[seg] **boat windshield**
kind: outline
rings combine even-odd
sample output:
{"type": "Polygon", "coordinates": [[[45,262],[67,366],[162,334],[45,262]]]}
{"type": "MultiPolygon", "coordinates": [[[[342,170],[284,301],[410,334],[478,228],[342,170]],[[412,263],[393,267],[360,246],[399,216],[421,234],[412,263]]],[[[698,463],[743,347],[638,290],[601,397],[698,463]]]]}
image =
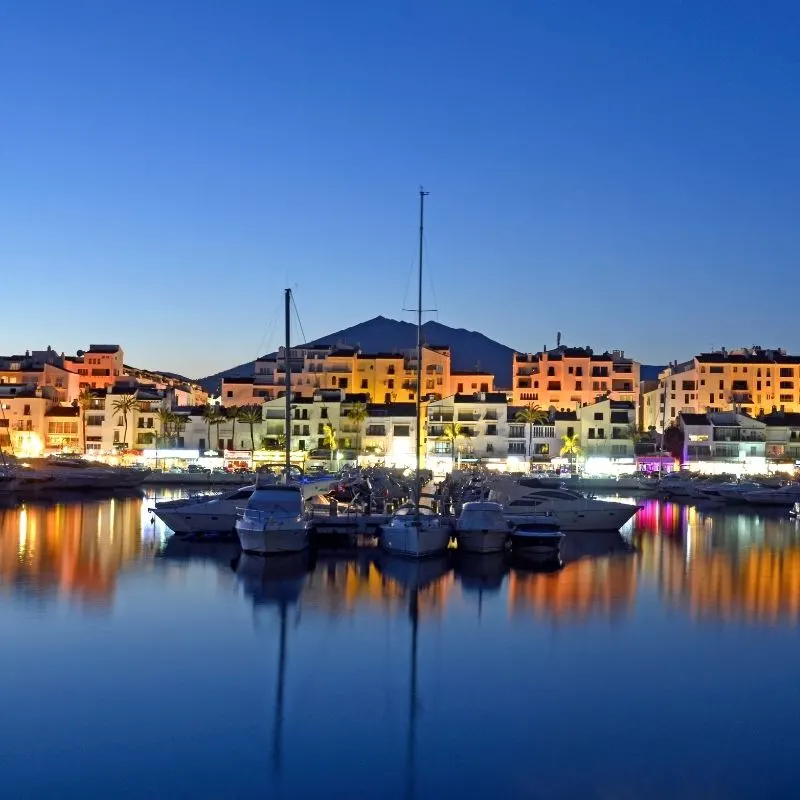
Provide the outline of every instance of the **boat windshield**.
{"type": "Polygon", "coordinates": [[[273,514],[292,515],[300,514],[303,510],[302,495],[298,490],[268,490],[259,489],[253,493],[247,505],[248,509],[255,510],[267,511],[273,514]]]}

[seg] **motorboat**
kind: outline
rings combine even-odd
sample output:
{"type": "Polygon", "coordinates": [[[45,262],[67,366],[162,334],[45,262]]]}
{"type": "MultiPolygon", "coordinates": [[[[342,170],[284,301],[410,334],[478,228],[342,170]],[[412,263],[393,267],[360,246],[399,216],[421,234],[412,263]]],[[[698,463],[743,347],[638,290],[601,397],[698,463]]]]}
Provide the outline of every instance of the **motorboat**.
{"type": "Polygon", "coordinates": [[[252,485],[213,495],[199,495],[192,497],[157,502],[150,510],[174,532],[179,534],[232,533],[235,528],[238,509],[243,508],[252,496],[256,486],[252,485]]]}
{"type": "Polygon", "coordinates": [[[502,504],[507,520],[513,523],[521,517],[535,513],[547,512],[553,516],[560,531],[601,531],[618,530],[638,512],[638,506],[626,503],[598,500],[586,497],[574,490],[543,486],[534,478],[518,478],[499,477],[491,480],[488,499],[502,504]]]}
{"type": "MultiPolygon", "coordinates": [[[[255,485],[250,485],[214,494],[200,494],[184,498],[156,502],[150,510],[174,532],[180,534],[234,533],[238,513],[247,504],[255,489],[255,485]]],[[[321,479],[295,485],[300,489],[304,500],[313,500],[320,497],[319,492],[329,486],[331,480],[321,479]]],[[[258,486],[277,485],[277,477],[268,474],[258,476],[258,486]]]]}
{"type": "Polygon", "coordinates": [[[380,545],[389,553],[415,558],[421,558],[441,554],[447,550],[451,534],[451,526],[429,508],[405,503],[397,509],[387,522],[380,527],[380,545]]]}
{"type": "Polygon", "coordinates": [[[305,512],[302,490],[296,485],[264,485],[257,483],[240,516],[237,515],[235,526],[243,551],[265,555],[296,552],[304,550],[308,545],[308,535],[311,524],[305,512]]]}
{"type": "Polygon", "coordinates": [[[754,482],[742,482],[738,483],[727,483],[711,484],[703,489],[703,492],[713,498],[718,498],[729,504],[746,503],[747,501],[744,495],[748,492],[760,491],[764,488],[762,485],[754,482]]]}
{"type": "Polygon", "coordinates": [[[523,551],[525,555],[544,560],[559,560],[561,543],[565,535],[560,529],[559,522],[553,513],[540,512],[517,516],[511,527],[510,541],[512,550],[516,552],[523,551]]]}
{"type": "Polygon", "coordinates": [[[762,488],[758,490],[745,492],[743,495],[745,501],[749,504],[756,505],[785,507],[787,508],[794,507],[795,503],[800,502],[800,486],[795,484],[776,488],[762,488]]]}
{"type": "Polygon", "coordinates": [[[501,552],[506,548],[509,536],[510,526],[503,514],[503,507],[499,503],[485,501],[465,502],[458,518],[456,526],[456,539],[459,550],[483,553],[501,552]]]}

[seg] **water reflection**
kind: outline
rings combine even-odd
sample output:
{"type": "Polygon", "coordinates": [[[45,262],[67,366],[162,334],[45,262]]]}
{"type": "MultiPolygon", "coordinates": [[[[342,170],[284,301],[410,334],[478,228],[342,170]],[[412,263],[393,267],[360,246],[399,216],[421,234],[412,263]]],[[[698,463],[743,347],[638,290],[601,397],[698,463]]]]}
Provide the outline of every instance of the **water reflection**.
{"type": "MultiPolygon", "coordinates": [[[[462,594],[476,600],[479,617],[487,597],[505,592],[509,615],[568,620],[626,615],[635,605],[641,586],[653,585],[667,604],[683,609],[693,618],[738,619],[769,623],[800,619],[800,534],[797,523],[784,512],[755,512],[735,507],[703,509],[650,499],[643,501],[628,534],[569,534],[562,548],[567,567],[550,575],[507,557],[454,553],[440,579],[425,583],[418,591],[418,615],[442,618],[451,602],[462,594]]],[[[148,512],[150,501],[131,497],[49,505],[31,504],[0,512],[0,587],[23,597],[62,599],[101,606],[112,605],[120,572],[157,559],[188,564],[198,559],[215,561],[226,574],[239,551],[235,543],[201,543],[194,546],[173,537],[148,512]]],[[[364,549],[320,558],[317,562],[299,565],[295,589],[302,593],[304,606],[333,617],[352,616],[360,607],[394,611],[406,609],[407,589],[375,550],[364,549]]],[[[240,582],[256,607],[263,603],[247,578],[247,559],[241,565],[240,582]]],[[[266,585],[270,576],[260,575],[256,584],[266,585]]]]}
{"type": "Polygon", "coordinates": [[[638,516],[634,541],[639,551],[639,568],[642,574],[654,578],[663,594],[670,602],[688,609],[693,618],[738,619],[760,622],[797,621],[800,611],[800,537],[797,525],[785,512],[758,512],[730,509],[700,510],[696,508],[649,500],[638,516]]]}
{"type": "Polygon", "coordinates": [[[42,598],[63,597],[100,606],[107,605],[113,600],[119,571],[156,551],[156,543],[146,541],[142,536],[141,502],[139,498],[112,498],[99,501],[49,505],[27,504],[15,509],[0,511],[0,587],[12,588],[17,594],[42,598]]]}

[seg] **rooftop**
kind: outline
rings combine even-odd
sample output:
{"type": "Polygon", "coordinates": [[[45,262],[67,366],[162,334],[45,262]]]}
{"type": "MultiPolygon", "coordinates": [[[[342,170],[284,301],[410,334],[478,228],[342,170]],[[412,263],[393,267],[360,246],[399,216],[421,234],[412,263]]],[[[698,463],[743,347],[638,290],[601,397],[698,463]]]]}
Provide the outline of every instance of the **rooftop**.
{"type": "Polygon", "coordinates": [[[115,344],[89,344],[89,352],[96,353],[115,354],[121,350],[120,346],[115,344]]]}

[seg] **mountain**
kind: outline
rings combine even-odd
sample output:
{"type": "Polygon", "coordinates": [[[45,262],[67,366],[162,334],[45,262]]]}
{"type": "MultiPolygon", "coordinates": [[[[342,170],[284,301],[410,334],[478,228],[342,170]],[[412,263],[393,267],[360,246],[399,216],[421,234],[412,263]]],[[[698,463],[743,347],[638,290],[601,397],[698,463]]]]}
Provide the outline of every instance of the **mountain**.
{"type": "MultiPolygon", "coordinates": [[[[478,332],[452,328],[434,321],[423,324],[423,336],[426,344],[450,346],[452,356],[451,367],[457,371],[478,368],[494,374],[496,383],[500,387],[511,387],[513,349],[495,341],[478,332]]],[[[325,344],[358,346],[365,352],[391,352],[416,346],[416,325],[406,322],[379,316],[306,343],[310,346],[325,344]]],[[[199,380],[200,384],[209,392],[219,393],[221,379],[225,377],[245,377],[253,374],[255,362],[248,362],[199,380]]]]}
{"type": "MultiPolygon", "coordinates": [[[[429,321],[423,325],[424,343],[432,345],[446,345],[450,347],[452,356],[451,365],[453,370],[460,371],[478,368],[493,373],[497,387],[511,388],[512,384],[512,360],[515,350],[495,341],[478,332],[452,328],[435,321],[429,321]]],[[[308,346],[331,345],[343,345],[358,346],[365,352],[391,352],[416,346],[416,325],[406,322],[378,316],[377,317],[308,342],[308,346]]],[[[254,373],[254,362],[250,361],[199,380],[200,384],[208,391],[215,394],[219,393],[221,380],[225,377],[247,377],[254,373]]],[[[663,367],[648,365],[641,365],[641,380],[654,379],[663,367]]]]}

